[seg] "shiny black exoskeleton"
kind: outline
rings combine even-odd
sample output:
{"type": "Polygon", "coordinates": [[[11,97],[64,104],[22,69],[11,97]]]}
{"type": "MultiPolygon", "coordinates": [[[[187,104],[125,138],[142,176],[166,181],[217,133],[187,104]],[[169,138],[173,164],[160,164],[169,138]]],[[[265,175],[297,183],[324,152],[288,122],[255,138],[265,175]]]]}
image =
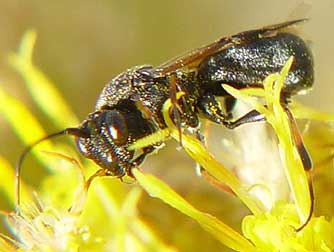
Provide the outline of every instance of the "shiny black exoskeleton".
{"type": "Polygon", "coordinates": [[[262,86],[262,81],[265,77],[274,72],[278,72],[292,54],[295,58],[294,64],[285,81],[284,93],[287,95],[293,95],[312,86],[313,80],[313,69],[312,56],[303,40],[295,35],[288,33],[279,33],[272,37],[265,37],[250,43],[238,45],[234,45],[220,52],[218,52],[206,58],[202,61],[198,70],[198,79],[202,89],[209,90],[217,95],[227,95],[226,91],[222,89],[220,84],[224,83],[240,89],[249,86],[262,86]]]}
{"type": "Polygon", "coordinates": [[[255,114],[251,113],[241,120],[232,121],[228,115],[232,108],[233,98],[223,89],[221,84],[225,83],[239,89],[247,87],[261,87],[264,79],[267,75],[279,71],[290,56],[294,56],[294,62],[287,78],[283,92],[284,100],[289,97],[312,86],[313,82],[313,65],[312,54],[303,40],[292,33],[285,32],[281,30],[304,20],[297,20],[254,30],[248,31],[222,38],[209,45],[194,50],[184,56],[172,60],[157,67],[147,66],[140,66],[132,68],[118,75],[105,86],[98,99],[95,109],[78,128],[68,128],[63,131],[52,135],[69,134],[76,136],[79,150],[86,157],[96,162],[101,168],[102,174],[121,177],[126,174],[131,175],[131,169],[141,163],[147,154],[155,150],[159,143],[145,147],[140,151],[127,150],[132,143],[141,138],[166,127],[161,110],[164,103],[167,99],[174,96],[177,91],[182,91],[186,94],[177,102],[178,113],[171,113],[172,119],[181,126],[187,128],[197,128],[199,123],[199,115],[212,121],[232,128],[244,123],[258,120],[255,114]],[[216,97],[223,96],[229,102],[222,106],[216,97]]]}

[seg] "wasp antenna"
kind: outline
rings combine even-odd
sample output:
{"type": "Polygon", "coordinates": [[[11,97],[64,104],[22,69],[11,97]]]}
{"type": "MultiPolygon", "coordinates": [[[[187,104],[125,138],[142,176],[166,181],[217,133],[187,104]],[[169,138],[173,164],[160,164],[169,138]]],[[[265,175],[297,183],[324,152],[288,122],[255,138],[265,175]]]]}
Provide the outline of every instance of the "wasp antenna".
{"type": "Polygon", "coordinates": [[[309,18],[303,18],[299,19],[288,21],[281,23],[273,25],[266,26],[262,29],[272,30],[276,30],[285,28],[296,24],[303,23],[309,21],[309,18]]]}
{"type": "Polygon", "coordinates": [[[31,150],[34,147],[38,144],[48,139],[53,138],[58,136],[69,135],[73,135],[79,137],[84,137],[84,138],[88,137],[88,134],[84,131],[78,128],[66,128],[64,130],[50,134],[38,140],[25,148],[20,155],[16,165],[15,168],[15,182],[16,180],[15,186],[16,198],[15,203],[16,201],[15,206],[16,212],[19,212],[20,200],[20,175],[21,167],[26,156],[31,150]]]}

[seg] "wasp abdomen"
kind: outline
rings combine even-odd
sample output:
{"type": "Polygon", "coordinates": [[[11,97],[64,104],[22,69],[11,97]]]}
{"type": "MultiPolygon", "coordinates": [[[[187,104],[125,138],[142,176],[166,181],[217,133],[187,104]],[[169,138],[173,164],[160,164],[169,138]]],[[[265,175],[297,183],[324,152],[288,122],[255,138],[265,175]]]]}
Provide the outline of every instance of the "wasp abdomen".
{"type": "Polygon", "coordinates": [[[275,36],[260,38],[248,43],[235,44],[224,50],[218,52],[204,59],[199,68],[198,73],[198,77],[202,84],[202,88],[207,90],[216,95],[227,95],[220,85],[223,83],[228,84],[239,89],[249,86],[261,86],[265,77],[272,73],[279,72],[290,56],[294,56],[294,63],[285,81],[284,93],[288,94],[288,96],[292,95],[311,87],[313,83],[314,76],[312,55],[306,43],[299,37],[290,33],[278,33],[275,36]]]}

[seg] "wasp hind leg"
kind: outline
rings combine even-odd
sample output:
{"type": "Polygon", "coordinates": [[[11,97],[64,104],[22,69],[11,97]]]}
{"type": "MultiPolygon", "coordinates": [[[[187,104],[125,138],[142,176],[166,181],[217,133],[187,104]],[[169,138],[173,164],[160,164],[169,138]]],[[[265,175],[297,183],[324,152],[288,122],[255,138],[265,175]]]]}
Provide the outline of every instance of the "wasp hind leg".
{"type": "Polygon", "coordinates": [[[220,103],[216,98],[216,96],[210,93],[205,93],[207,94],[202,95],[199,100],[197,106],[197,108],[201,111],[203,116],[207,119],[211,121],[216,123],[225,125],[225,123],[227,123],[229,118],[225,114],[220,103]]]}
{"type": "Polygon", "coordinates": [[[243,124],[255,122],[265,121],[264,116],[255,110],[252,110],[246,114],[241,117],[234,120],[231,119],[232,116],[231,113],[235,103],[235,99],[227,97],[225,101],[225,107],[226,113],[222,108],[221,104],[213,94],[208,93],[200,97],[198,104],[198,109],[202,112],[203,116],[211,121],[216,123],[221,124],[230,129],[233,129],[243,124]]]}
{"type": "Polygon", "coordinates": [[[225,122],[224,125],[225,126],[230,129],[233,129],[242,125],[245,124],[256,122],[261,122],[265,121],[265,117],[262,114],[255,110],[251,110],[251,111],[233,121],[231,120],[225,122]]]}

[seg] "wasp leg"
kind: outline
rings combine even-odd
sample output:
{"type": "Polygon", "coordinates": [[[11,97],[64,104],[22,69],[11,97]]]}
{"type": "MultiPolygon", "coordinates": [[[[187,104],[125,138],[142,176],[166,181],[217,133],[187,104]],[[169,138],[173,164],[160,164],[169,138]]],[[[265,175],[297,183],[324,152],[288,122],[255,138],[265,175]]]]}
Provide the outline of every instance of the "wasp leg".
{"type": "Polygon", "coordinates": [[[257,111],[255,110],[251,110],[251,111],[244,115],[234,121],[228,121],[224,123],[225,126],[230,129],[233,129],[244,124],[250,123],[257,122],[265,121],[265,117],[257,111]]]}
{"type": "Polygon", "coordinates": [[[283,107],[289,119],[289,125],[291,132],[293,142],[300,156],[305,171],[308,171],[312,169],[312,163],[311,158],[308,153],[305,146],[304,145],[301,134],[298,128],[296,121],[291,112],[286,105],[283,107]]]}
{"type": "Polygon", "coordinates": [[[216,123],[221,124],[230,129],[233,129],[243,124],[255,122],[265,121],[265,117],[256,110],[252,110],[246,114],[239,118],[234,121],[231,120],[231,112],[235,104],[235,99],[227,97],[225,101],[227,115],[224,113],[220,103],[213,94],[208,93],[203,95],[198,102],[197,107],[202,113],[204,117],[216,123]]]}
{"type": "Polygon", "coordinates": [[[172,107],[171,107],[174,120],[174,122],[178,130],[179,134],[179,142],[182,147],[182,131],[181,126],[182,122],[181,117],[182,112],[180,107],[177,102],[176,95],[178,88],[176,77],[176,75],[171,73],[170,78],[169,97],[170,97],[172,105],[172,107]]]}
{"type": "Polygon", "coordinates": [[[216,123],[226,125],[224,124],[228,123],[228,119],[226,115],[224,113],[220,103],[213,94],[208,93],[201,96],[199,101],[198,102],[197,107],[202,113],[204,117],[216,123]]]}
{"type": "Polygon", "coordinates": [[[231,96],[227,96],[226,98],[225,96],[224,102],[224,106],[226,113],[226,117],[229,119],[233,118],[232,117],[232,113],[233,109],[235,106],[237,99],[231,96]]]}
{"type": "Polygon", "coordinates": [[[86,180],[85,185],[86,190],[88,190],[88,189],[90,186],[94,178],[95,179],[97,177],[109,176],[110,175],[107,169],[103,169],[103,168],[98,170],[86,180]]]}

